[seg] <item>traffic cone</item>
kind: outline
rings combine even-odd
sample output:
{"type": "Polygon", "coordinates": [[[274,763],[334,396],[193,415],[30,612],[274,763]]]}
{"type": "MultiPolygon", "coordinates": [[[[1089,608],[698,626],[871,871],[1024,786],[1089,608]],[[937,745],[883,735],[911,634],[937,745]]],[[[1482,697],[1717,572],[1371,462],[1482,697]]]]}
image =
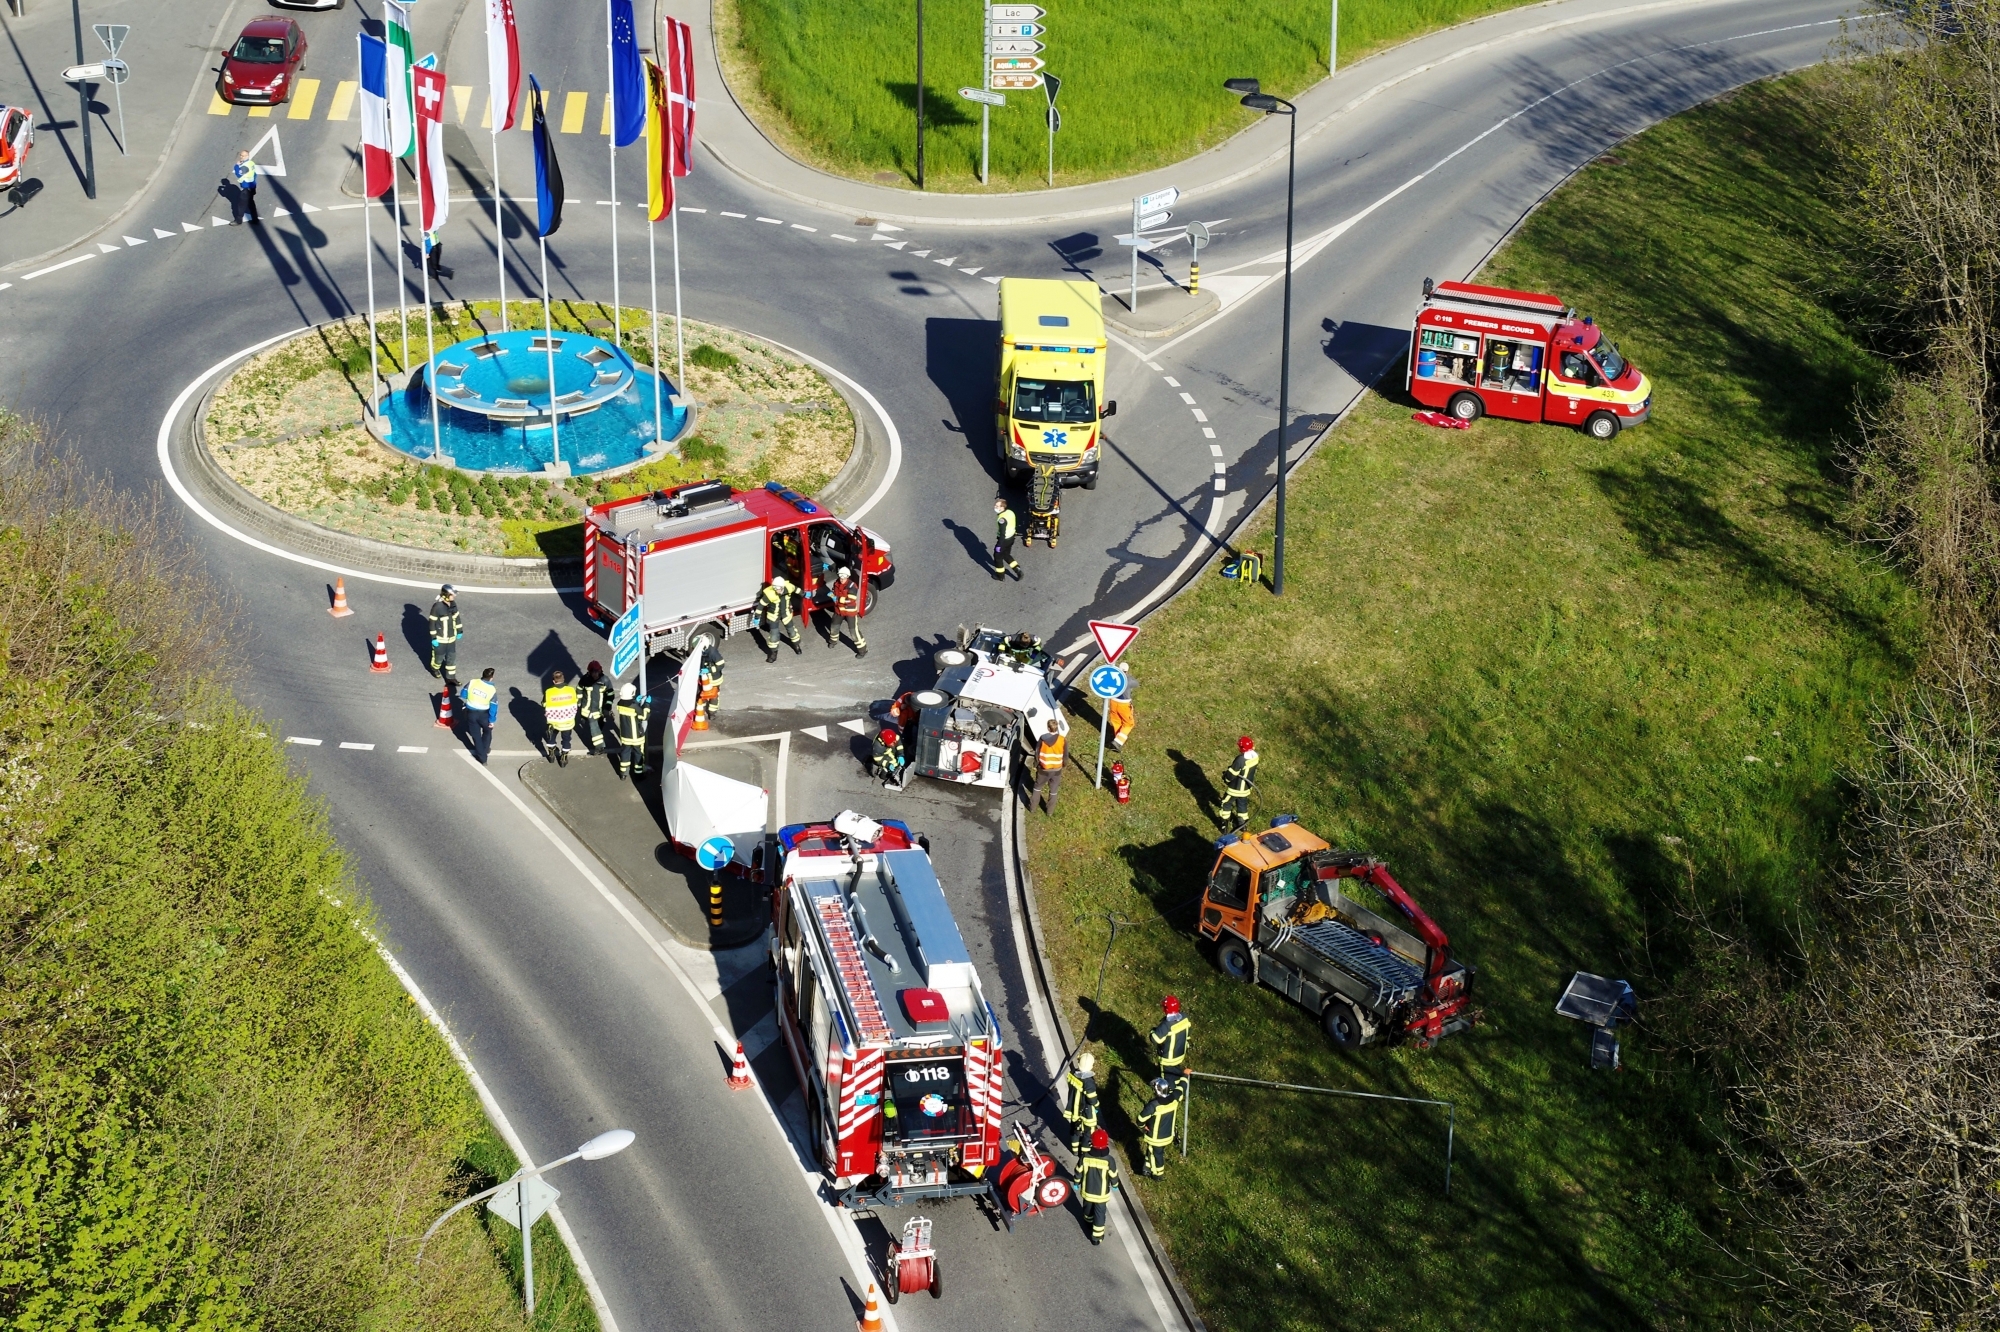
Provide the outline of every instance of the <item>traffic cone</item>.
{"type": "Polygon", "coordinates": [[[440,696],[440,703],[435,722],[437,726],[448,730],[454,728],[454,710],[452,690],[447,686],[440,696]]]}
{"type": "Polygon", "coordinates": [[[344,578],[337,578],[333,603],[329,610],[330,615],[336,618],[351,616],[354,612],[348,605],[344,589],[344,578]]]}
{"type": "Polygon", "coordinates": [[[747,1090],[752,1084],[751,1076],[744,1047],[740,1039],[736,1044],[728,1084],[732,1090],[747,1090]]]}
{"type": "Polygon", "coordinates": [[[884,1332],[884,1324],[882,1319],[879,1296],[875,1284],[871,1281],[867,1287],[864,1314],[859,1326],[859,1332],[884,1332]]]}
{"type": "Polygon", "coordinates": [[[385,635],[378,633],[372,654],[370,669],[376,673],[389,673],[392,668],[388,655],[386,646],[385,635]]]}

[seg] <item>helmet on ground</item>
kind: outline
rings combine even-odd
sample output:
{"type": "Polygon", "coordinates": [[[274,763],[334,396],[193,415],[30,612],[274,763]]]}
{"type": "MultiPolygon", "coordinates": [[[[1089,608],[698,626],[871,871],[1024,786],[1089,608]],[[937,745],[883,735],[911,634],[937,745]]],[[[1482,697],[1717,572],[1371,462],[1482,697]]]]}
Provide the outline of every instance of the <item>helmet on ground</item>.
{"type": "Polygon", "coordinates": [[[1163,998],[1162,1005],[1163,1012],[1170,1015],[1178,1015],[1181,1011],[1181,1004],[1176,996],[1169,994],[1163,998]]]}
{"type": "Polygon", "coordinates": [[[1091,1147],[1095,1150],[1106,1150],[1109,1145],[1108,1133],[1102,1129],[1097,1129],[1092,1132],[1091,1139],[1091,1147]]]}
{"type": "Polygon", "coordinates": [[[1094,1053],[1085,1052],[1078,1055],[1075,1061],[1076,1068],[1079,1073],[1086,1076],[1093,1074],[1095,1063],[1094,1053]]]}
{"type": "Polygon", "coordinates": [[[1241,752],[1248,752],[1254,747],[1252,738],[1248,735],[1244,735],[1239,737],[1238,745],[1241,752]]]}
{"type": "Polygon", "coordinates": [[[630,700],[636,697],[637,688],[635,683],[629,682],[621,685],[618,696],[620,700],[630,700]]]}

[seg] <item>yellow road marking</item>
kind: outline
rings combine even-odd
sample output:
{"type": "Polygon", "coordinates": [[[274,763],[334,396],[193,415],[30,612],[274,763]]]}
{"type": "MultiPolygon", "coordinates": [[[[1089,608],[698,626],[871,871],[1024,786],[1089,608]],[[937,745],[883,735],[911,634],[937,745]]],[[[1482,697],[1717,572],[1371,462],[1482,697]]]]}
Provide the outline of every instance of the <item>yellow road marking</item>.
{"type": "Polygon", "coordinates": [[[607,137],[611,136],[613,123],[613,97],[608,92],[605,97],[600,129],[600,135],[607,137]]]}
{"type": "Polygon", "coordinates": [[[468,106],[472,91],[471,87],[466,85],[454,85],[451,90],[454,98],[458,124],[465,124],[468,106]]]}
{"type": "Polygon", "coordinates": [[[269,118],[272,108],[267,105],[262,106],[253,106],[249,108],[247,113],[250,117],[257,118],[269,118]]]}
{"type": "Polygon", "coordinates": [[[587,112],[588,94],[584,92],[570,92],[566,96],[560,131],[565,134],[573,134],[581,132],[585,116],[587,112]]]}
{"type": "Polygon", "coordinates": [[[332,121],[345,121],[350,118],[358,87],[357,82],[352,80],[342,80],[337,83],[326,118],[332,121]]]}
{"type": "Polygon", "coordinates": [[[214,92],[207,112],[212,115],[229,115],[234,109],[231,104],[224,100],[219,92],[214,92]]]}
{"type": "Polygon", "coordinates": [[[317,79],[301,79],[295,87],[288,113],[288,119],[299,120],[310,119],[321,81],[317,79]]]}
{"type": "Polygon", "coordinates": [[[485,103],[480,122],[480,127],[490,129],[493,124],[492,114],[493,106],[493,99],[490,90],[484,102],[485,103]]]}

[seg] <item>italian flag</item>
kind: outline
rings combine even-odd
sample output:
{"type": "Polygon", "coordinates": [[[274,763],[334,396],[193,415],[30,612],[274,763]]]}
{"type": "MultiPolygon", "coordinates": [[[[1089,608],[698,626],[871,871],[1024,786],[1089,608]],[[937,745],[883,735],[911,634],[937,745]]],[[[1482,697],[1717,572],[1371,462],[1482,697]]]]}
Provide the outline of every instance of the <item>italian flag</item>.
{"type": "Polygon", "coordinates": [[[384,0],[383,6],[387,48],[387,94],[389,114],[389,151],[392,157],[409,157],[415,152],[416,141],[411,81],[411,72],[415,64],[410,11],[416,0],[384,0]]]}

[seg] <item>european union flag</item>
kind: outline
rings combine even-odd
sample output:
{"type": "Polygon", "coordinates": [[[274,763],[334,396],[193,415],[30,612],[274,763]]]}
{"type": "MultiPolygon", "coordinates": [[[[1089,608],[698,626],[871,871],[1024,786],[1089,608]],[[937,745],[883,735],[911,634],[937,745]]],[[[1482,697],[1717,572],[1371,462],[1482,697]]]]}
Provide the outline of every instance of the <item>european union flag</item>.
{"type": "Polygon", "coordinates": [[[542,239],[553,235],[560,226],[564,196],[564,184],[544,113],[542,94],[534,77],[530,74],[532,117],[532,126],[538,202],[538,234],[542,239]]]}
{"type": "Polygon", "coordinates": [[[632,0],[609,0],[613,104],[613,141],[615,147],[629,146],[640,139],[644,133],[647,113],[647,84],[637,42],[632,0]]]}

